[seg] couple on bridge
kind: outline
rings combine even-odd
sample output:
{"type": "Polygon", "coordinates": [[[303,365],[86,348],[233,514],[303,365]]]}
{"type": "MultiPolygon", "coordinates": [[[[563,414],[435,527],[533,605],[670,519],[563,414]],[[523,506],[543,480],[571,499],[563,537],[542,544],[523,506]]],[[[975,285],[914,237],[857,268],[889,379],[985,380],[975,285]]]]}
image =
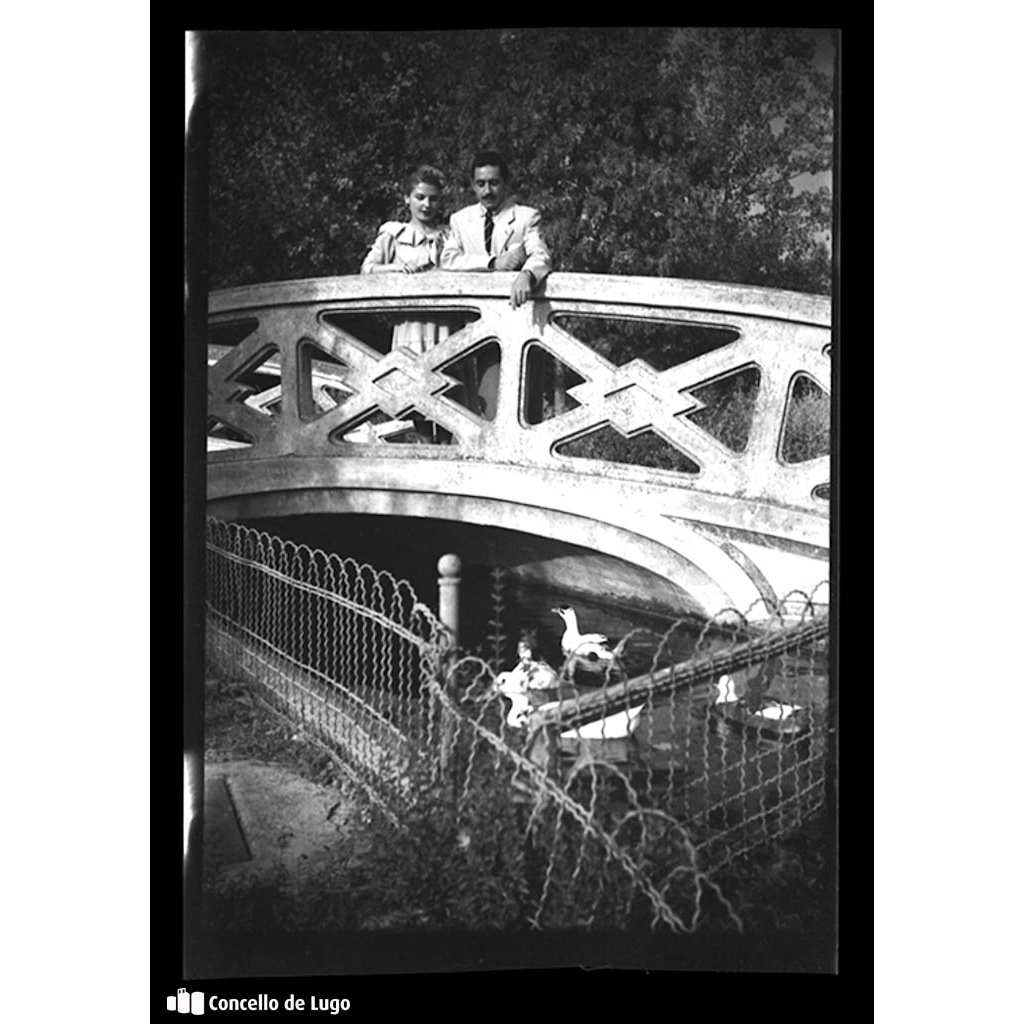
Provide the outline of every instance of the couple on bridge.
{"type": "Polygon", "coordinates": [[[415,272],[436,268],[457,271],[518,271],[509,298],[513,309],[524,303],[551,270],[551,257],[540,233],[540,212],[512,201],[507,165],[502,155],[490,149],[477,153],[471,167],[471,183],[479,202],[453,214],[448,228],[439,223],[441,193],[446,183],[443,174],[435,168],[423,165],[406,179],[405,203],[410,209],[410,222],[389,221],[383,224],[362,265],[362,273],[398,271],[415,272]]]}
{"type": "MultiPolygon", "coordinates": [[[[406,178],[404,201],[411,213],[409,222],[384,222],[362,264],[361,273],[403,272],[414,273],[438,268],[453,271],[518,271],[510,290],[510,304],[514,310],[527,301],[551,270],[551,258],[540,232],[540,213],[534,208],[517,204],[512,200],[507,163],[501,154],[492,150],[478,151],[471,165],[471,183],[479,202],[454,213],[447,227],[440,222],[441,194],[446,184],[443,174],[435,168],[423,165],[406,178]]],[[[422,354],[460,326],[446,322],[407,319],[395,325],[391,349],[402,347],[422,354]]],[[[474,402],[485,417],[492,418],[497,389],[497,352],[484,352],[477,355],[473,382],[474,402]]]]}

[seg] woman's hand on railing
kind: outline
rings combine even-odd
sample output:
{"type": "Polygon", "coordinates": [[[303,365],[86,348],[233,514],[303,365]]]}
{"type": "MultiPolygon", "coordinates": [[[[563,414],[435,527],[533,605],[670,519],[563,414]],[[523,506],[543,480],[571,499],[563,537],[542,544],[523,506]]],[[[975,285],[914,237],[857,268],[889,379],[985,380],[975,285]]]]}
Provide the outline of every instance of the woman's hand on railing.
{"type": "Polygon", "coordinates": [[[431,264],[415,264],[398,260],[390,264],[376,264],[371,267],[370,273],[405,273],[409,274],[422,272],[431,268],[431,264]]]}

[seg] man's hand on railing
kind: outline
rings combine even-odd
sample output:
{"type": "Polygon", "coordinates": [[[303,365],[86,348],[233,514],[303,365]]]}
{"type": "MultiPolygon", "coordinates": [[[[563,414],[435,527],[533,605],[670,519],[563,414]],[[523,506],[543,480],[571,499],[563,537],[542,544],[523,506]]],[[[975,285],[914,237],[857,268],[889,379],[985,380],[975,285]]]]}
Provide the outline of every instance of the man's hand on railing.
{"type": "Polygon", "coordinates": [[[510,296],[510,305],[514,309],[526,302],[530,297],[534,283],[533,275],[528,271],[523,271],[518,274],[513,283],[510,296]]]}

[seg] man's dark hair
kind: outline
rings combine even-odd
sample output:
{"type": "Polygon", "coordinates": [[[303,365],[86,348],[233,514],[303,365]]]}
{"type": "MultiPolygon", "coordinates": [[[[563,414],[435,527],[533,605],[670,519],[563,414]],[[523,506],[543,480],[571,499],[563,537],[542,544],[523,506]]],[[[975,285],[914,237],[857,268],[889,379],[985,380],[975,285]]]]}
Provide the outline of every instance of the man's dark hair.
{"type": "Polygon", "coordinates": [[[494,150],[482,150],[476,154],[471,165],[470,172],[471,179],[473,178],[475,170],[480,167],[491,166],[496,166],[501,173],[503,179],[508,179],[508,166],[503,156],[498,152],[494,150]]]}

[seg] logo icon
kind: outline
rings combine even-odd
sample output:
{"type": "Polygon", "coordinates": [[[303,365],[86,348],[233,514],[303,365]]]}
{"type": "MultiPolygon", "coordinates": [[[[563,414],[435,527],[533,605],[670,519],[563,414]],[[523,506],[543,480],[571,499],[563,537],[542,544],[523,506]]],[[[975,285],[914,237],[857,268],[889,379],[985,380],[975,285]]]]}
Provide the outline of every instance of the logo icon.
{"type": "Polygon", "coordinates": [[[176,996],[168,996],[166,1002],[168,1012],[189,1013],[202,1016],[205,1012],[205,998],[203,992],[194,992],[190,995],[185,988],[178,988],[176,996]]]}

